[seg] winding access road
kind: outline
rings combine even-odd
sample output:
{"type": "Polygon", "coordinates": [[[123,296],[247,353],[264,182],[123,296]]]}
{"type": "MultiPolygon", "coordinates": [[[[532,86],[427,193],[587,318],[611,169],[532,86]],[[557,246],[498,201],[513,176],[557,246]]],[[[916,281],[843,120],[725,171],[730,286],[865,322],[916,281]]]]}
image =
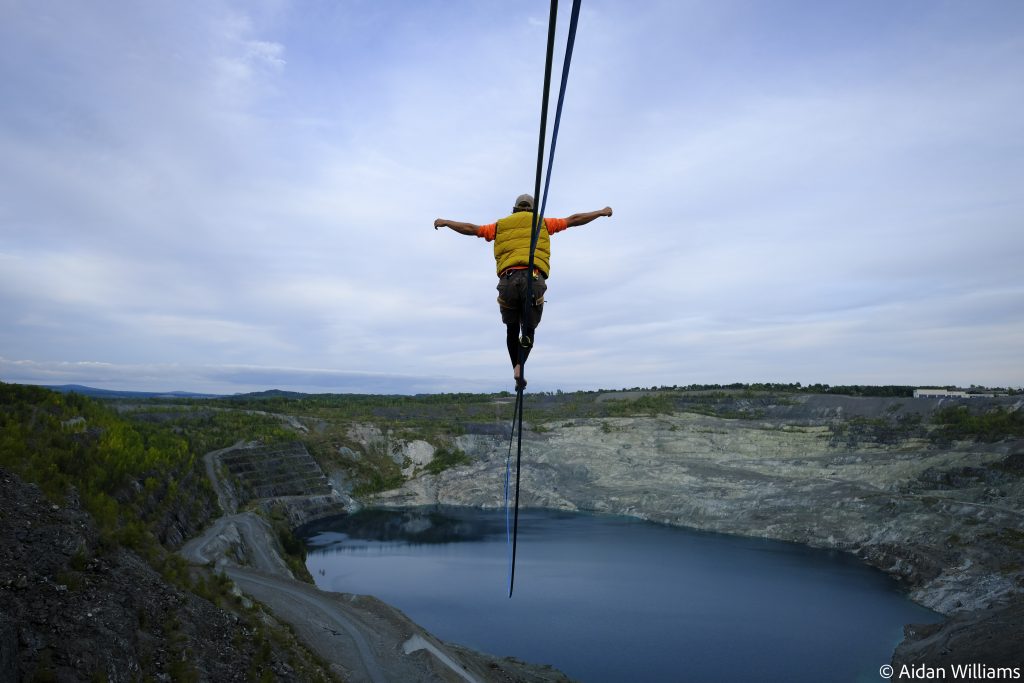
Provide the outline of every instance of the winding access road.
{"type": "Polygon", "coordinates": [[[302,638],[335,665],[343,667],[351,677],[376,683],[387,683],[393,679],[385,674],[368,638],[341,605],[314,587],[297,581],[264,574],[252,569],[229,565],[224,571],[244,592],[268,606],[276,616],[292,625],[302,638]],[[358,662],[362,669],[361,673],[350,671],[353,662],[358,662]]]}

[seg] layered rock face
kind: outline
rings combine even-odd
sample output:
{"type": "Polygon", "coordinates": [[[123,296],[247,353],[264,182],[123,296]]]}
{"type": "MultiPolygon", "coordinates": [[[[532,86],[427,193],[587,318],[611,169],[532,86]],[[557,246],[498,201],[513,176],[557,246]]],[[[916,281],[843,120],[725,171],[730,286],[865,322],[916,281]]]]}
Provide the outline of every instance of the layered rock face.
{"type": "MultiPolygon", "coordinates": [[[[925,437],[926,429],[886,429],[877,415],[897,426],[915,411],[929,411],[935,403],[831,397],[802,397],[763,409],[757,419],[727,419],[690,413],[642,417],[559,420],[535,425],[524,435],[521,505],[631,515],[656,522],[735,534],[772,538],[849,551],[902,580],[915,600],[945,614],[991,606],[1024,592],[1021,530],[1024,526],[1024,478],[1020,469],[1024,442],[1012,439],[992,444],[957,442],[940,446],[925,437]]],[[[474,459],[471,465],[413,479],[399,489],[378,495],[375,504],[403,506],[437,504],[488,507],[501,506],[509,438],[481,430],[457,438],[457,446],[474,459]]]]}
{"type": "Polygon", "coordinates": [[[240,483],[242,491],[248,499],[254,499],[283,496],[327,495],[331,492],[327,478],[317,463],[300,442],[291,443],[247,446],[223,452],[219,460],[240,483]]]}

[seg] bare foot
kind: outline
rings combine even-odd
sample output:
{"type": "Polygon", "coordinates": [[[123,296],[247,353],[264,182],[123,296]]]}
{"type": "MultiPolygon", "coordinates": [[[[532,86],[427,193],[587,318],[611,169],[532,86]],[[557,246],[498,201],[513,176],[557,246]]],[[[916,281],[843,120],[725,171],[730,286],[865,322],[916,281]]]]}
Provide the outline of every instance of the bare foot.
{"type": "Polygon", "coordinates": [[[528,383],[522,375],[522,369],[521,365],[515,365],[514,368],[514,377],[516,384],[517,390],[525,388],[528,383]]]}

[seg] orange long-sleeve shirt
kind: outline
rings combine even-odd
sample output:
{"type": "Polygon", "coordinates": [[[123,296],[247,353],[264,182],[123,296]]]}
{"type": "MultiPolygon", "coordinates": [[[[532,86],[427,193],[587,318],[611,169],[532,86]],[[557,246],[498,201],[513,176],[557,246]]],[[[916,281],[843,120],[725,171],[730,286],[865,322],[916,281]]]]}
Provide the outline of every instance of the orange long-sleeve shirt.
{"type": "MultiPolygon", "coordinates": [[[[544,225],[550,235],[565,230],[568,226],[566,218],[543,218],[544,225]]],[[[494,240],[496,235],[496,223],[478,226],[477,236],[483,238],[489,242],[494,240]]]]}

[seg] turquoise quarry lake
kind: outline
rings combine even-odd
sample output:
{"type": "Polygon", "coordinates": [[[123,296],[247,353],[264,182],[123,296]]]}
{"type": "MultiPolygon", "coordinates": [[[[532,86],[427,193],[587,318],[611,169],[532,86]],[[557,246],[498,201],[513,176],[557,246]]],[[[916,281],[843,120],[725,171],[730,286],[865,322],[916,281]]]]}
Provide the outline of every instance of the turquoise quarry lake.
{"type": "Polygon", "coordinates": [[[508,553],[504,512],[459,508],[433,508],[396,511],[371,510],[310,525],[301,530],[309,551],[307,564],[320,589],[373,595],[397,607],[434,635],[487,653],[553,665],[576,680],[591,683],[630,681],[879,681],[878,667],[888,662],[905,624],[937,621],[940,616],[910,601],[889,577],[846,554],[775,541],[734,537],[657,525],[629,518],[531,510],[520,514],[514,595],[508,599],[508,553]]]}

